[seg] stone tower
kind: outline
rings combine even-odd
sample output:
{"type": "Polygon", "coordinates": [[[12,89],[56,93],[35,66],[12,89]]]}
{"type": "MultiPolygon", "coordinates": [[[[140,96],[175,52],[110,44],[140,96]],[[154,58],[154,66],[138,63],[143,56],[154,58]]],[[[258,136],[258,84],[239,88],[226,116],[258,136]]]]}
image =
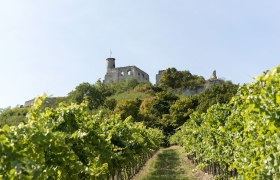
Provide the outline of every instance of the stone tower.
{"type": "Polygon", "coordinates": [[[216,74],[216,70],[214,70],[210,78],[210,80],[217,80],[218,79],[216,74]]]}
{"type": "Polygon", "coordinates": [[[112,57],[108,58],[107,59],[107,73],[111,72],[111,70],[115,68],[115,58],[110,58],[112,57]]]}
{"type": "Polygon", "coordinates": [[[135,66],[117,67],[115,65],[115,58],[111,58],[111,57],[106,59],[107,61],[107,71],[105,76],[104,83],[117,82],[118,82],[129,79],[135,79],[139,82],[149,82],[149,76],[148,74],[137,67],[135,66]]]}

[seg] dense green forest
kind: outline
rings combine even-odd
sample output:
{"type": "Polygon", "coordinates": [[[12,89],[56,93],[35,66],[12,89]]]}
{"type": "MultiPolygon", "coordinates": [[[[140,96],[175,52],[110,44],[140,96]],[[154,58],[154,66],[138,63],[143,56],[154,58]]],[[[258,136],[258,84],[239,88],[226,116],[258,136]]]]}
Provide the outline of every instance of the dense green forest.
{"type": "Polygon", "coordinates": [[[225,179],[232,177],[237,177],[243,179],[279,179],[279,120],[279,87],[280,67],[266,72],[251,84],[240,86],[227,81],[211,86],[198,94],[190,95],[180,93],[182,89],[197,89],[202,88],[206,81],[203,77],[192,74],[188,71],[177,71],[174,67],[165,71],[160,84],[140,83],[133,79],[129,79],[118,83],[104,84],[99,80],[95,84],[85,83],[80,84],[65,97],[60,98],[42,97],[37,99],[34,107],[22,108],[10,108],[2,110],[0,117],[0,154],[0,178],[54,178],[67,179],[71,177],[75,179],[103,179],[110,178],[130,179],[160,146],[169,146],[170,142],[184,147],[190,159],[202,169],[213,174],[218,178],[225,179]]]}

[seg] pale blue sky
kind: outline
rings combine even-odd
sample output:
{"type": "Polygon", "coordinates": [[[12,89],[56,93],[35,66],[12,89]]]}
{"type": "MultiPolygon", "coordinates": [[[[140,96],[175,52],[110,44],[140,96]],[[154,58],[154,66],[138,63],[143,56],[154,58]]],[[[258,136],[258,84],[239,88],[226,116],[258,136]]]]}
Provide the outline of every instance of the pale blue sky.
{"type": "Polygon", "coordinates": [[[14,106],[45,92],[55,96],[64,96],[82,82],[95,83],[100,77],[103,81],[106,69],[106,60],[111,48],[116,59],[116,66],[135,65],[150,74],[151,83],[155,83],[155,76],[158,70],[174,67],[180,70],[189,70],[208,79],[213,70],[217,70],[217,75],[235,83],[244,83],[251,82],[254,76],[261,74],[264,70],[272,68],[280,62],[280,0],[154,0],[17,0],[0,0],[0,64],[1,70],[0,107],[14,106]]]}

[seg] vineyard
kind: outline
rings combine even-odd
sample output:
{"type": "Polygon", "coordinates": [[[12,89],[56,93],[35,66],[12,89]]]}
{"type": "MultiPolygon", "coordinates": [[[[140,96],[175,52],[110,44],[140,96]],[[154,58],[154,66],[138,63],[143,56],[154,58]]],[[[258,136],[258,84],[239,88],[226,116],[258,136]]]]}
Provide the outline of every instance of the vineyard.
{"type": "MultiPolygon", "coordinates": [[[[197,95],[185,96],[172,93],[176,91],[168,84],[153,86],[149,84],[141,84],[133,80],[116,84],[105,85],[100,82],[92,85],[88,83],[81,84],[59,103],[52,105],[46,104],[45,97],[37,98],[35,104],[30,108],[18,108],[4,110],[0,115],[0,179],[121,179],[130,179],[135,176],[144,165],[161,146],[167,146],[173,144],[183,146],[188,157],[199,169],[214,175],[216,179],[280,179],[280,65],[256,78],[254,83],[241,86],[237,91],[237,86],[228,81],[212,87],[197,95]]],[[[164,78],[169,81],[173,74],[167,74],[164,78]]]]}
{"type": "Polygon", "coordinates": [[[130,122],[130,117],[123,121],[119,116],[99,113],[93,115],[89,114],[84,103],[79,105],[73,104],[69,106],[65,106],[61,105],[54,109],[43,109],[39,107],[43,99],[39,98],[28,114],[28,121],[26,125],[22,123],[17,126],[10,126],[5,125],[0,131],[0,179],[110,179],[129,179],[134,175],[159,147],[164,137],[160,130],[147,128],[141,123],[130,122]]]}
{"type": "Polygon", "coordinates": [[[244,86],[239,89],[237,95],[233,97],[229,104],[217,104],[208,109],[206,113],[201,114],[197,113],[192,114],[190,120],[187,121],[176,134],[171,137],[171,142],[183,146],[188,154],[188,157],[194,161],[200,168],[213,174],[218,178],[225,179],[232,177],[239,179],[279,179],[280,177],[280,91],[280,65],[278,67],[266,72],[257,78],[256,82],[244,86]]]}

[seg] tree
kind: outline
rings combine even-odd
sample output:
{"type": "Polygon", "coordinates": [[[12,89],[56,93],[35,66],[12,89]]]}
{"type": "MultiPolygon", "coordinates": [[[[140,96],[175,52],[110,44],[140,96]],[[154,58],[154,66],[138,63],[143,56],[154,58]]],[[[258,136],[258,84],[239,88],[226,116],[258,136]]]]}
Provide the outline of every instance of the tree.
{"type": "Polygon", "coordinates": [[[185,123],[190,117],[190,116],[195,110],[199,104],[198,96],[190,96],[188,97],[183,99],[177,100],[175,104],[173,104],[170,108],[170,113],[171,117],[175,123],[174,128],[174,129],[177,128],[185,123]]]}
{"type": "Polygon", "coordinates": [[[155,100],[152,103],[151,109],[150,110],[151,114],[155,115],[156,117],[161,118],[163,114],[169,114],[171,105],[175,103],[175,102],[180,98],[170,92],[160,92],[162,93],[157,93],[156,96],[155,100]]]}
{"type": "Polygon", "coordinates": [[[111,99],[106,99],[103,106],[108,109],[112,111],[114,110],[117,104],[117,100],[113,98],[111,99]]]}
{"type": "Polygon", "coordinates": [[[212,86],[199,95],[199,104],[197,108],[198,111],[201,112],[206,112],[209,107],[213,105],[218,103],[223,104],[228,103],[231,99],[237,92],[239,86],[232,83],[233,82],[228,81],[218,85],[216,85],[212,86]]]}
{"type": "Polygon", "coordinates": [[[163,115],[171,113],[170,112],[170,108],[179,98],[175,95],[170,92],[159,92],[161,93],[157,93],[155,97],[152,97],[144,99],[140,107],[140,113],[141,117],[146,125],[151,127],[155,127],[162,128],[162,125],[165,124],[161,122],[163,115]]]}
{"type": "Polygon", "coordinates": [[[120,115],[122,119],[126,119],[127,117],[132,116],[135,120],[138,119],[139,109],[141,104],[141,100],[137,99],[135,100],[129,100],[119,101],[117,104],[116,109],[115,107],[115,112],[119,114],[120,115]]]}
{"type": "Polygon", "coordinates": [[[191,89],[193,90],[198,89],[203,87],[206,81],[205,80],[202,76],[199,76],[191,74],[189,71],[179,71],[175,68],[168,68],[167,70],[163,72],[163,75],[160,80],[160,86],[165,88],[178,89],[191,89]]]}
{"type": "Polygon", "coordinates": [[[106,99],[106,97],[110,96],[112,93],[110,89],[106,86],[102,84],[100,80],[96,82],[97,83],[92,85],[89,83],[82,83],[75,88],[75,90],[71,91],[68,95],[69,99],[79,104],[86,100],[88,101],[88,108],[92,110],[93,109],[95,109],[102,105],[106,99]]]}
{"type": "Polygon", "coordinates": [[[205,79],[201,76],[196,75],[192,75],[189,71],[182,71],[181,74],[182,72],[182,77],[183,77],[181,81],[181,88],[186,89],[196,90],[197,89],[203,88],[205,83],[206,83],[205,79]]]}
{"type": "Polygon", "coordinates": [[[184,99],[180,99],[178,100],[170,106],[169,110],[169,114],[163,114],[161,118],[161,119],[158,120],[158,127],[162,129],[166,137],[168,137],[174,134],[177,128],[183,125],[190,117],[190,116],[195,110],[198,105],[198,97],[196,96],[190,96],[184,99]]]}
{"type": "Polygon", "coordinates": [[[182,74],[178,71],[177,70],[176,68],[169,68],[165,71],[164,71],[162,76],[160,80],[160,86],[168,88],[176,89],[181,87],[182,74]]]}

